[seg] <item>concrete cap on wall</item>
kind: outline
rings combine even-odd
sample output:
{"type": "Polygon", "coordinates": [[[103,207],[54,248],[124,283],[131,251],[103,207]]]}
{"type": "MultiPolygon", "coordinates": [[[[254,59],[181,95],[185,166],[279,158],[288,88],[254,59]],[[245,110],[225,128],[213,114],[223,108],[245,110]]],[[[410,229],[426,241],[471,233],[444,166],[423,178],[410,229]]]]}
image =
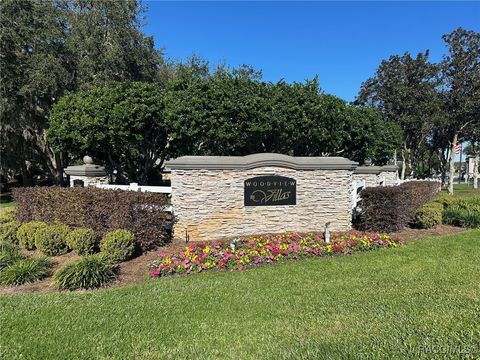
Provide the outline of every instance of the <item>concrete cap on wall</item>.
{"type": "Polygon", "coordinates": [[[397,167],[393,165],[387,165],[385,166],[361,166],[357,167],[354,171],[355,174],[379,174],[382,172],[393,172],[397,170],[397,167]]]}
{"type": "Polygon", "coordinates": [[[74,176],[97,177],[101,177],[106,176],[105,167],[93,164],[93,159],[89,156],[84,156],[83,160],[85,164],[76,166],[70,166],[64,169],[65,173],[68,175],[74,176]]]}
{"type": "Polygon", "coordinates": [[[398,170],[398,167],[395,165],[384,165],[386,166],[382,166],[382,171],[387,172],[394,172],[398,170]]]}
{"type": "Polygon", "coordinates": [[[184,156],[166,162],[166,169],[250,169],[262,167],[280,167],[298,170],[314,170],[318,169],[333,170],[354,170],[358,165],[358,163],[342,157],[293,157],[286,155],[274,153],[259,153],[245,156],[184,156]]]}

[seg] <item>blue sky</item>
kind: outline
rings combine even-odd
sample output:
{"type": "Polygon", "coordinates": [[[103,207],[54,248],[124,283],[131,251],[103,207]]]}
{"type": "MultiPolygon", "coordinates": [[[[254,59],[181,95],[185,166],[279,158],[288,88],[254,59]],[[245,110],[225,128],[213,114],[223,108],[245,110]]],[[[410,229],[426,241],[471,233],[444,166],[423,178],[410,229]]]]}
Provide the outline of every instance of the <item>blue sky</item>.
{"type": "Polygon", "coordinates": [[[224,63],[235,67],[245,63],[263,71],[265,81],[276,81],[283,79],[289,82],[302,81],[317,74],[323,90],[349,101],[354,99],[362,82],[373,75],[380,62],[393,54],[402,54],[407,51],[415,54],[429,48],[432,61],[439,61],[446,51],[441,36],[452,31],[459,26],[480,32],[480,2],[175,2],[143,1],[148,8],[144,30],[149,35],[154,35],[156,48],[164,48],[166,57],[182,60],[194,53],[206,59],[213,65],[224,63]]]}

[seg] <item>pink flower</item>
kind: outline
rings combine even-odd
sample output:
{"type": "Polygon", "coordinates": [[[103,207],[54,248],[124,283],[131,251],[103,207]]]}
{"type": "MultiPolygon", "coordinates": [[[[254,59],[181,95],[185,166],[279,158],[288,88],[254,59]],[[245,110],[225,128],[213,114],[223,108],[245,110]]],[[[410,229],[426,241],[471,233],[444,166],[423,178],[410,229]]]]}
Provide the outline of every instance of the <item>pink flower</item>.
{"type": "Polygon", "coordinates": [[[240,271],[244,269],[242,268],[244,268],[242,264],[239,264],[238,266],[238,270],[240,270],[240,271]]]}
{"type": "Polygon", "coordinates": [[[156,277],[160,275],[160,270],[158,269],[152,269],[151,271],[150,269],[149,275],[153,277],[156,277]]]}
{"type": "Polygon", "coordinates": [[[294,252],[298,251],[300,248],[299,244],[297,243],[292,243],[290,246],[290,250],[294,252]]]}

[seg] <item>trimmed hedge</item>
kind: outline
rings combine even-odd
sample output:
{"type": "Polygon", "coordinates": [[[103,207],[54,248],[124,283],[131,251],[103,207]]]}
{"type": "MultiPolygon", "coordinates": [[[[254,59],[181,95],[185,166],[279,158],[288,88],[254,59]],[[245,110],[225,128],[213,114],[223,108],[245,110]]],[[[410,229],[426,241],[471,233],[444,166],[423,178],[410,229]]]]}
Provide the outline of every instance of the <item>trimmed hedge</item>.
{"type": "Polygon", "coordinates": [[[13,221],[2,223],[0,223],[0,241],[3,242],[3,241],[8,242],[12,244],[17,244],[18,242],[16,234],[19,227],[20,227],[21,223],[17,221],[13,221]]]}
{"type": "Polygon", "coordinates": [[[61,224],[57,224],[53,225],[49,225],[38,229],[35,233],[35,245],[38,250],[44,254],[50,256],[55,256],[64,254],[68,252],[69,248],[66,242],[67,235],[70,233],[70,229],[67,225],[61,224]]]}
{"type": "Polygon", "coordinates": [[[135,243],[134,236],[130,231],[119,229],[112,232],[107,233],[101,241],[100,244],[100,249],[102,253],[108,257],[111,261],[116,262],[120,262],[125,261],[131,258],[135,251],[135,243]]]}
{"type": "Polygon", "coordinates": [[[0,223],[7,223],[15,220],[14,216],[15,214],[15,209],[13,208],[7,208],[0,211],[0,223]]]}
{"type": "Polygon", "coordinates": [[[47,224],[43,222],[37,221],[33,221],[31,222],[25,223],[20,226],[17,231],[16,234],[19,244],[21,247],[27,250],[35,250],[35,234],[39,229],[47,226],[47,224]]]}
{"type": "Polygon", "coordinates": [[[435,199],[434,202],[442,204],[443,208],[446,208],[455,202],[455,198],[451,195],[444,191],[445,192],[440,192],[435,199]]]}
{"type": "Polygon", "coordinates": [[[411,225],[412,227],[422,229],[429,229],[433,227],[442,223],[443,204],[438,202],[431,202],[433,203],[428,203],[421,207],[416,211],[415,217],[411,225]]]}
{"type": "Polygon", "coordinates": [[[361,191],[361,202],[360,227],[369,230],[379,232],[393,232],[401,230],[414,219],[417,209],[429,202],[432,201],[440,190],[440,183],[431,181],[412,181],[401,184],[400,186],[374,187],[367,188],[361,191]]]}
{"type": "Polygon", "coordinates": [[[79,255],[86,255],[94,253],[98,246],[98,243],[96,235],[93,229],[87,228],[79,228],[71,231],[67,236],[66,241],[68,246],[75,252],[79,255]]]}
{"type": "Polygon", "coordinates": [[[13,189],[13,197],[16,202],[16,218],[23,222],[36,220],[50,223],[59,222],[74,227],[81,227],[92,228],[96,233],[98,237],[103,237],[105,233],[118,229],[126,229],[133,233],[138,244],[142,250],[148,250],[164,244],[169,240],[165,226],[165,222],[170,219],[170,214],[162,210],[169,203],[165,194],[91,188],[34,187],[13,189]]]}

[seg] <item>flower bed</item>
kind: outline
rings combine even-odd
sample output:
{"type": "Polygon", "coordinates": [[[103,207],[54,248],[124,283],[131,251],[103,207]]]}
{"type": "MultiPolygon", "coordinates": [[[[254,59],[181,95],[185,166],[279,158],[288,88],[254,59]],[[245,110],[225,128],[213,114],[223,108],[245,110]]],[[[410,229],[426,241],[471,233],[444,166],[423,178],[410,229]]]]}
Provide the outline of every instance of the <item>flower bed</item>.
{"type": "Polygon", "coordinates": [[[187,246],[180,253],[172,255],[160,253],[159,258],[151,263],[149,267],[149,276],[158,277],[175,274],[199,272],[211,269],[243,270],[245,268],[286,260],[324,256],[347,255],[356,251],[367,251],[382,247],[394,247],[402,243],[401,239],[384,234],[351,231],[353,232],[336,233],[332,234],[330,243],[326,243],[322,234],[314,233],[299,234],[293,233],[244,237],[228,243],[217,241],[213,242],[193,243],[187,246]]]}

